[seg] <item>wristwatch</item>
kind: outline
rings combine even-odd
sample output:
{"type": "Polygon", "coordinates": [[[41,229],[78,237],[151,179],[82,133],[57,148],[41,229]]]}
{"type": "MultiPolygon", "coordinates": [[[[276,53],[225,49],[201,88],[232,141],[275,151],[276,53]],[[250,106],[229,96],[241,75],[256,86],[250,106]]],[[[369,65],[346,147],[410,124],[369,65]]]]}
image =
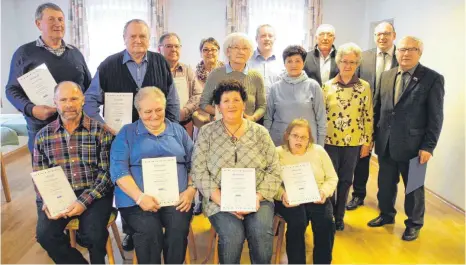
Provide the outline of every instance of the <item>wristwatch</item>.
{"type": "Polygon", "coordinates": [[[187,188],[191,187],[195,189],[196,189],[196,187],[194,183],[195,182],[190,182],[192,183],[188,183],[187,187],[189,187],[187,188]]]}

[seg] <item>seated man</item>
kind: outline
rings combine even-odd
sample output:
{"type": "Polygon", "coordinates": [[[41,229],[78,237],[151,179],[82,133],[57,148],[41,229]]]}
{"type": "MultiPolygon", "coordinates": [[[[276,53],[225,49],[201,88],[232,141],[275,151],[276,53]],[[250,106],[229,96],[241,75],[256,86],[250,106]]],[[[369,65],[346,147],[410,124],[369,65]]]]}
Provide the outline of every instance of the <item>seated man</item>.
{"type": "Polygon", "coordinates": [[[71,247],[69,240],[64,233],[65,228],[72,218],[78,218],[80,222],[80,230],[81,240],[89,247],[90,261],[94,264],[105,264],[106,244],[108,236],[107,224],[112,210],[113,194],[113,186],[109,174],[109,156],[110,148],[113,137],[109,130],[98,122],[83,114],[82,107],[84,103],[84,96],[80,87],[74,82],[66,81],[58,84],[55,89],[54,101],[57,107],[59,117],[43,128],[37,134],[34,147],[33,170],[38,171],[58,166],[62,167],[77,197],[76,201],[67,208],[66,212],[52,218],[39,193],[37,195],[38,222],[37,227],[37,240],[56,264],[75,264],[88,263],[77,249],[71,247]]]}

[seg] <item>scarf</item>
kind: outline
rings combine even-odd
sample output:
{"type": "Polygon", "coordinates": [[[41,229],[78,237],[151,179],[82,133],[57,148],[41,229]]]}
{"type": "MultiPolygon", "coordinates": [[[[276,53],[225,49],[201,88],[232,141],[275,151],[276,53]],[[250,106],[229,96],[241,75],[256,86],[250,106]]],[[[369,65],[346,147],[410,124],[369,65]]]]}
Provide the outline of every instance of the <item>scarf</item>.
{"type": "Polygon", "coordinates": [[[217,59],[216,65],[212,68],[210,72],[207,71],[205,67],[205,65],[203,59],[201,62],[197,64],[196,69],[196,73],[197,79],[205,83],[208,76],[212,70],[219,67],[224,66],[224,63],[218,60],[217,59]]]}

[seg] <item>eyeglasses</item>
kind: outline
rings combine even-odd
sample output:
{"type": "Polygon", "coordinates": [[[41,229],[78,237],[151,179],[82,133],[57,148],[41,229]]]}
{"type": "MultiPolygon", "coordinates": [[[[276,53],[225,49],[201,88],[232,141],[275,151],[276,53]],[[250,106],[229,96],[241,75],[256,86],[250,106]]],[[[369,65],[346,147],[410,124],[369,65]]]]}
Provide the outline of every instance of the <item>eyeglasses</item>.
{"type": "Polygon", "coordinates": [[[346,65],[354,66],[358,64],[358,62],[354,61],[346,61],[340,60],[340,63],[346,65]]]}
{"type": "Polygon", "coordinates": [[[393,33],[391,32],[378,32],[380,33],[375,33],[374,35],[379,38],[379,37],[383,37],[381,36],[387,37],[391,35],[393,33]]]}
{"type": "Polygon", "coordinates": [[[296,134],[292,134],[289,136],[296,140],[305,141],[306,141],[310,138],[305,136],[300,136],[296,134]]]}
{"type": "Polygon", "coordinates": [[[411,48],[398,48],[397,51],[401,53],[408,52],[412,52],[419,51],[419,48],[413,47],[409,47],[411,48]]]}
{"type": "Polygon", "coordinates": [[[250,48],[248,47],[231,46],[230,46],[229,48],[237,52],[239,51],[246,52],[244,53],[249,52],[250,48]]]}
{"type": "Polygon", "coordinates": [[[165,45],[160,45],[162,46],[166,48],[166,49],[170,49],[174,48],[175,49],[179,49],[183,46],[182,45],[174,44],[163,44],[165,45]]]}
{"type": "Polygon", "coordinates": [[[202,49],[202,52],[205,53],[212,53],[210,52],[214,53],[218,52],[218,49],[209,49],[206,48],[202,49]]]}

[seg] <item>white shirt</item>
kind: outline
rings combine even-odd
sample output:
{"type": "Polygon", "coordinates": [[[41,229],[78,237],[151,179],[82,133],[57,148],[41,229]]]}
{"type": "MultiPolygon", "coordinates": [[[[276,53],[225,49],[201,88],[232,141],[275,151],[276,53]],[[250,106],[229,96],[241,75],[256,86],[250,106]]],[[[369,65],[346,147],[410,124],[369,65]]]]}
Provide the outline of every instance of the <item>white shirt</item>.
{"type": "Polygon", "coordinates": [[[320,48],[317,48],[319,52],[320,62],[320,71],[322,84],[326,83],[329,79],[331,67],[331,55],[334,50],[333,46],[331,50],[325,59],[319,49],[320,48]]]}
{"type": "MultiPolygon", "coordinates": [[[[383,69],[386,71],[391,69],[392,60],[394,52],[394,46],[395,48],[394,44],[386,53],[387,53],[385,60],[385,65],[383,69]]],[[[383,55],[382,51],[378,48],[377,47],[376,65],[376,69],[379,69],[379,65],[383,62],[383,55]]]]}

